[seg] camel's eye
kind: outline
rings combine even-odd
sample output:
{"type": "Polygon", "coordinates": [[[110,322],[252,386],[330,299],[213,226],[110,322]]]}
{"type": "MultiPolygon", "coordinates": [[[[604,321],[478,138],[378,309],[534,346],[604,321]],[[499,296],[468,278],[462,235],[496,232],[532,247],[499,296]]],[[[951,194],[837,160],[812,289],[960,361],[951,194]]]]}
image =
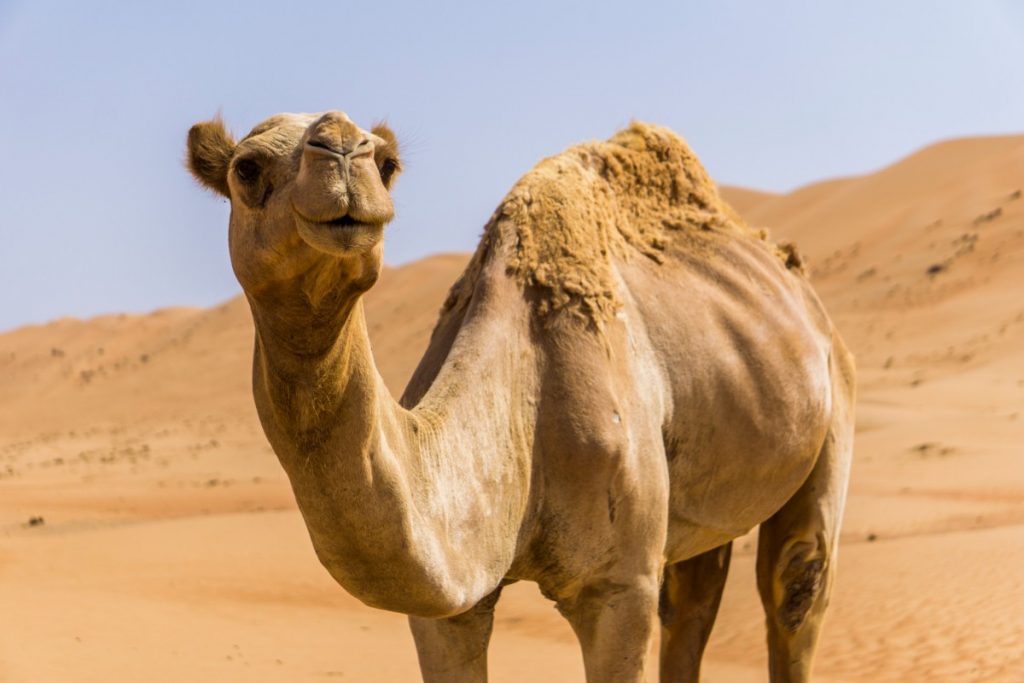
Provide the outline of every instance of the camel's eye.
{"type": "Polygon", "coordinates": [[[258,163],[251,159],[241,159],[235,163],[235,171],[239,179],[245,182],[250,182],[256,180],[260,173],[260,167],[258,163]]]}
{"type": "Polygon", "coordinates": [[[250,155],[236,160],[233,165],[234,173],[239,182],[233,189],[233,196],[239,197],[248,207],[257,208],[265,204],[273,189],[269,175],[263,173],[263,165],[267,160],[250,155]]]}
{"type": "Polygon", "coordinates": [[[399,165],[396,159],[390,158],[386,158],[380,163],[379,171],[383,183],[385,187],[389,187],[396,173],[399,169],[399,165]]]}

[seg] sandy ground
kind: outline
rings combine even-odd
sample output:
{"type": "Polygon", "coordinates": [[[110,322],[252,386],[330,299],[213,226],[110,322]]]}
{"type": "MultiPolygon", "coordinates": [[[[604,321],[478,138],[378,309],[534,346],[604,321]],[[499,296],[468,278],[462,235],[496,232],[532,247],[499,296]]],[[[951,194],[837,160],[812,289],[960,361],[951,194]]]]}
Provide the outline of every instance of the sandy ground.
{"type": "MultiPolygon", "coordinates": [[[[0,681],[216,680],[220,681],[417,680],[415,654],[403,617],[366,608],[335,586],[317,562],[284,478],[257,425],[249,393],[251,325],[245,303],[238,298],[211,310],[173,309],[147,315],[59,321],[0,334],[0,615],[0,681]]],[[[1024,268],[1024,136],[953,141],[933,146],[874,174],[819,183],[782,196],[726,187],[723,192],[753,225],[768,227],[776,238],[794,240],[809,259],[815,284],[859,360],[860,384],[857,451],[836,589],[816,668],[821,681],[1024,681],[1024,268]]],[[[381,373],[397,393],[417,361],[443,295],[467,257],[442,255],[386,272],[366,305],[381,373]]],[[[491,656],[492,681],[583,680],[580,658],[570,629],[531,584],[507,588],[499,609],[491,656]]],[[[753,579],[754,535],[738,540],[730,581],[705,663],[706,681],[766,681],[762,618],[753,579]]]]}

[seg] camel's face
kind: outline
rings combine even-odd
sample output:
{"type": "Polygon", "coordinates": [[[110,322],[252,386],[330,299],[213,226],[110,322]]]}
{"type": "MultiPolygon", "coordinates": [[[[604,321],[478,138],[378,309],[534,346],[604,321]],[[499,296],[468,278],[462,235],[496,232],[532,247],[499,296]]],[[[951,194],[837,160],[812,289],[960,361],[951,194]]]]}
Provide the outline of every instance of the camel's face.
{"type": "Polygon", "coordinates": [[[219,120],[194,125],[189,134],[189,163],[194,175],[205,185],[231,200],[230,242],[233,267],[243,287],[250,291],[304,274],[326,261],[339,264],[358,263],[357,273],[365,273],[368,260],[379,264],[383,226],[392,219],[394,211],[389,189],[400,167],[394,135],[385,125],[368,132],[355,125],[344,113],[334,111],[321,114],[284,114],[267,119],[236,145],[219,120]]]}

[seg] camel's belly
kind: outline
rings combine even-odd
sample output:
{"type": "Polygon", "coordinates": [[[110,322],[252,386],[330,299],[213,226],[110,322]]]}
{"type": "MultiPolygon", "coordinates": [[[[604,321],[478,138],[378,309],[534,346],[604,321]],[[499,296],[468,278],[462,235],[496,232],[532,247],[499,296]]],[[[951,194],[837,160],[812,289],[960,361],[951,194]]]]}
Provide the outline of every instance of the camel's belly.
{"type": "Polygon", "coordinates": [[[749,370],[734,365],[723,369],[715,382],[696,388],[700,396],[680,393],[665,443],[669,475],[669,529],[666,553],[673,562],[698,554],[743,534],[775,513],[796,491],[810,473],[825,438],[831,407],[826,355],[811,356],[800,365],[767,354],[757,366],[758,380],[751,382],[749,370]]]}
{"type": "Polygon", "coordinates": [[[679,453],[676,458],[691,458],[693,465],[670,463],[670,488],[666,561],[676,562],[699,554],[745,534],[752,528],[772,516],[797,490],[806,478],[814,464],[821,445],[820,439],[815,443],[808,441],[803,449],[786,452],[760,452],[761,461],[746,455],[723,451],[710,451],[699,454],[679,453]],[[711,463],[725,459],[737,464],[747,463],[750,473],[723,472],[711,463]]]}

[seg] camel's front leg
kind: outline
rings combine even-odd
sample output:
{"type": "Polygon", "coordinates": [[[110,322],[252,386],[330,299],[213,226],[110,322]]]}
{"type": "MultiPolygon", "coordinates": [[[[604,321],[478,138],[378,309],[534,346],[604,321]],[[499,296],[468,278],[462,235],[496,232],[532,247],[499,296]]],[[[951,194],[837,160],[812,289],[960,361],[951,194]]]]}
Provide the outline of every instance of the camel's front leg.
{"type": "Polygon", "coordinates": [[[410,617],[409,621],[416,645],[422,676],[424,683],[485,683],[487,679],[487,651],[493,625],[494,609],[501,592],[501,586],[468,611],[458,616],[441,619],[410,617]]]}
{"type": "Polygon", "coordinates": [[[602,582],[585,587],[570,600],[559,600],[559,608],[570,622],[581,644],[587,683],[636,683],[644,680],[645,667],[654,632],[654,620],[657,609],[659,582],[657,577],[645,577],[626,583],[602,582]]]}

